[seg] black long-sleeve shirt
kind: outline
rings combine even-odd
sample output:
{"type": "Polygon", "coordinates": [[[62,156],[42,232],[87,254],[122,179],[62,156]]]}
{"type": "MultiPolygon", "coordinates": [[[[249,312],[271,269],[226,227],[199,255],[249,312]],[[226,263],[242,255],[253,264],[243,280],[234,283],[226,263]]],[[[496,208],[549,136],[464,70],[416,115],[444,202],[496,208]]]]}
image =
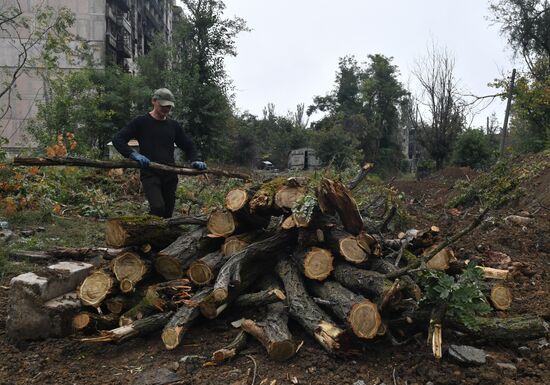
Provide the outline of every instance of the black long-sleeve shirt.
{"type": "Polygon", "coordinates": [[[139,144],[139,152],[154,162],[169,164],[174,163],[174,143],[183,150],[190,161],[200,160],[200,156],[197,151],[192,141],[185,133],[181,125],[176,121],[171,119],[161,120],[157,120],[148,113],[134,119],[126,126],[117,132],[112,141],[114,146],[123,156],[128,157],[133,150],[127,143],[132,139],[136,139],[139,144]]]}

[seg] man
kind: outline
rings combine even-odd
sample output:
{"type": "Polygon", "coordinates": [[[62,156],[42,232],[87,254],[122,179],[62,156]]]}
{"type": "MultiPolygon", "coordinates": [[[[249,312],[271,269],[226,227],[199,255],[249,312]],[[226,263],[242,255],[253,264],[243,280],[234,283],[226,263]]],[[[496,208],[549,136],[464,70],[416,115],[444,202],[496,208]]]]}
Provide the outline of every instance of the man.
{"type": "Polygon", "coordinates": [[[206,170],[207,166],[200,158],[191,139],[185,134],[181,125],[168,117],[171,110],[174,106],[175,98],[171,91],[165,88],[160,88],[153,93],[152,100],[153,110],[147,114],[137,117],[117,133],[113,139],[113,145],[122,155],[138,162],[141,169],[140,177],[146,197],[150,207],[150,214],[166,218],[171,218],[174,209],[178,177],[175,173],[149,169],[150,161],[167,164],[174,164],[174,143],[185,152],[188,159],[192,161],[191,166],[199,170],[206,170]],[[127,143],[134,138],[139,142],[139,153],[133,150],[127,143]]]}

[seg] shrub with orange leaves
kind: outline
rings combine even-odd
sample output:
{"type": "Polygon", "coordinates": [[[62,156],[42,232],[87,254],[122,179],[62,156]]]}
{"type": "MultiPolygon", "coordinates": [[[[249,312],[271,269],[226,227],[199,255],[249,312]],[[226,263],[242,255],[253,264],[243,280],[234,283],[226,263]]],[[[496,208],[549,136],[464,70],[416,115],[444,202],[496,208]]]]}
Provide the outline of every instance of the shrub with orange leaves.
{"type": "Polygon", "coordinates": [[[68,153],[67,147],[72,151],[76,149],[77,145],[77,141],[75,139],[74,133],[69,132],[64,135],[62,134],[57,134],[57,143],[47,148],[46,151],[48,157],[66,157],[68,153]]]}

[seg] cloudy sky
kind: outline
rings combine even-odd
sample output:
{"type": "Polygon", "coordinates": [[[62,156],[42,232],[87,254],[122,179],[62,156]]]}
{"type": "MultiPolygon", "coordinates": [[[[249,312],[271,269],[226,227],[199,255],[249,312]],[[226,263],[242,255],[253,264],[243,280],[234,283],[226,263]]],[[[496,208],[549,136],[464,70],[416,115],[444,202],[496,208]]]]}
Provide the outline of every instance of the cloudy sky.
{"type": "MultiPolygon", "coordinates": [[[[226,0],[226,17],[239,16],[246,20],[251,31],[241,33],[237,40],[238,57],[226,60],[227,70],[234,83],[238,110],[260,115],[267,103],[274,103],[278,114],[284,114],[300,103],[311,104],[314,96],[324,95],[333,88],[339,57],[353,55],[361,62],[367,61],[367,55],[378,53],[394,58],[392,62],[398,66],[402,83],[415,88],[411,71],[433,42],[449,51],[455,57],[455,72],[463,90],[478,95],[494,94],[495,90],[487,87],[487,83],[504,73],[510,73],[514,65],[511,52],[507,47],[505,39],[499,35],[499,27],[491,24],[488,1],[483,0],[292,0],[226,0]]],[[[480,112],[474,121],[475,125],[483,125],[487,116],[495,112],[502,123],[505,104],[497,102],[480,112]]]]}

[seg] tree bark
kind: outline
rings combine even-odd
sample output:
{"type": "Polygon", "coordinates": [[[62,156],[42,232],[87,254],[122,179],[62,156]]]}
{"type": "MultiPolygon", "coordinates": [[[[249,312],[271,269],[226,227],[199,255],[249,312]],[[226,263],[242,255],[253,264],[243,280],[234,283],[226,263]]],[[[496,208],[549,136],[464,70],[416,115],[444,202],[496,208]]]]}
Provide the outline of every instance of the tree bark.
{"type": "Polygon", "coordinates": [[[221,267],[225,263],[226,259],[222,251],[217,251],[208,254],[205,256],[191,263],[187,271],[187,275],[190,280],[197,285],[201,286],[209,284],[214,279],[215,275],[221,267]]]}
{"type": "Polygon", "coordinates": [[[245,319],[241,325],[242,329],[257,339],[266,349],[270,358],[276,361],[284,361],[292,357],[296,352],[297,345],[294,341],[287,325],[288,321],[288,316],[284,308],[284,303],[275,303],[267,306],[267,315],[260,323],[250,319],[245,319]]]}
{"type": "Polygon", "coordinates": [[[204,228],[201,228],[182,235],[167,247],[158,253],[154,261],[156,271],[168,280],[181,278],[186,270],[194,260],[200,256],[213,251],[219,247],[221,241],[219,240],[208,238],[204,228]]]}
{"type": "Polygon", "coordinates": [[[106,241],[107,245],[117,248],[136,245],[141,245],[148,243],[157,249],[165,247],[175,240],[182,233],[178,226],[171,225],[164,219],[155,216],[147,215],[149,216],[131,217],[126,217],[109,219],[106,224],[106,241]]]}
{"type": "MultiPolygon", "coordinates": [[[[185,333],[189,328],[194,320],[199,316],[200,312],[198,306],[192,304],[188,305],[185,304],[179,308],[164,327],[161,338],[166,348],[171,350],[179,346],[185,333]]],[[[191,298],[190,302],[200,303],[201,300],[210,293],[211,288],[205,288],[198,292],[191,298]]]]}
{"type": "Polygon", "coordinates": [[[334,182],[325,178],[321,182],[318,192],[318,196],[322,196],[322,200],[324,204],[330,206],[338,213],[341,220],[346,231],[353,235],[358,235],[363,229],[363,221],[355,201],[351,195],[351,193],[345,186],[338,182],[334,182]]]}
{"type": "MultiPolygon", "coordinates": [[[[17,157],[13,161],[14,165],[29,166],[65,166],[88,167],[109,169],[110,168],[140,168],[139,163],[130,160],[118,161],[106,161],[67,157],[62,158],[56,157],[26,158],[17,157]]],[[[209,174],[231,178],[237,178],[247,180],[251,180],[251,175],[242,173],[213,168],[202,171],[191,168],[187,168],[180,166],[171,166],[154,162],[150,162],[149,169],[172,172],[181,175],[194,176],[198,175],[209,174]]]]}
{"type": "Polygon", "coordinates": [[[217,363],[221,363],[234,357],[238,354],[237,353],[246,347],[247,338],[247,334],[242,330],[241,330],[232,342],[226,346],[220,349],[215,351],[212,356],[212,360],[217,363]]]}
{"type": "Polygon", "coordinates": [[[311,298],[306,291],[302,279],[296,266],[287,259],[281,259],[276,266],[276,270],[283,282],[288,299],[289,315],[294,319],[310,334],[319,342],[324,349],[330,352],[340,348],[340,338],[344,331],[334,324],[330,318],[311,298]]]}
{"type": "Polygon", "coordinates": [[[118,318],[116,314],[103,315],[87,312],[81,312],[76,315],[73,318],[72,324],[74,329],[79,332],[89,333],[98,331],[103,330],[110,329],[117,326],[118,322],[118,318]]]}
{"type": "Polygon", "coordinates": [[[146,335],[161,329],[171,318],[174,313],[172,312],[173,311],[154,315],[136,321],[131,324],[119,327],[109,331],[103,331],[100,336],[80,339],[84,342],[109,342],[120,343],[137,336],[146,335]]]}

